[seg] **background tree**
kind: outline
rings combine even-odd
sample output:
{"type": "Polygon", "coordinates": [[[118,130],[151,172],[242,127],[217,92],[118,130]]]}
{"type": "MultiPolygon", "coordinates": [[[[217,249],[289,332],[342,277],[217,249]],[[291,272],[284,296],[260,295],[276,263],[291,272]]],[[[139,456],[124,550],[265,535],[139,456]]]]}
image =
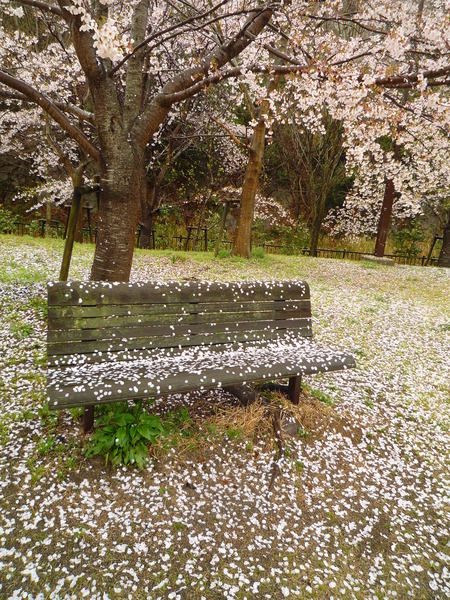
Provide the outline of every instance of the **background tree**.
{"type": "Polygon", "coordinates": [[[309,224],[311,229],[310,256],[317,256],[317,248],[320,231],[332,190],[343,184],[346,178],[345,167],[343,159],[344,150],[343,143],[343,124],[332,119],[328,113],[324,110],[322,127],[314,131],[308,130],[307,126],[297,119],[294,112],[291,118],[287,117],[285,124],[275,129],[275,143],[279,149],[289,173],[295,183],[294,191],[296,204],[293,208],[295,214],[309,224]]]}

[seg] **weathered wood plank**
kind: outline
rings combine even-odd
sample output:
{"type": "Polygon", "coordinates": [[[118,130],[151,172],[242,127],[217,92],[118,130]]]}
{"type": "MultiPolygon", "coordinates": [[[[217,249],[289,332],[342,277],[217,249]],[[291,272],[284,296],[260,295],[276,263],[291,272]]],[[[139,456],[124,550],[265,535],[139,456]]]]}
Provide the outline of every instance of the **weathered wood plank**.
{"type": "MultiPolygon", "coordinates": [[[[98,352],[115,352],[127,349],[150,348],[165,348],[243,342],[254,340],[269,340],[283,336],[286,331],[292,331],[292,329],[287,330],[282,328],[278,329],[273,328],[259,330],[255,328],[248,330],[242,329],[238,323],[236,329],[232,331],[217,333],[212,326],[210,332],[195,333],[180,335],[173,335],[137,338],[121,338],[106,340],[91,340],[59,343],[55,342],[48,343],[47,352],[48,356],[66,354],[82,354],[98,352]]],[[[308,325],[296,330],[299,336],[306,336],[311,335],[311,329],[308,325]]]]}
{"type": "Polygon", "coordinates": [[[310,316],[310,300],[301,300],[289,301],[280,300],[265,302],[214,302],[165,305],[155,304],[88,306],[48,307],[49,329],[69,328],[67,324],[75,322],[82,327],[91,326],[90,319],[98,319],[98,323],[104,323],[107,327],[110,319],[122,317],[125,325],[125,319],[142,319],[142,317],[159,320],[164,319],[171,322],[179,316],[187,316],[195,314],[204,315],[206,320],[208,314],[234,315],[236,313],[243,313],[274,312],[277,316],[281,313],[298,313],[298,316],[310,316]]]}
{"type": "MultiPolygon", "coordinates": [[[[260,347],[262,342],[273,343],[276,339],[284,344],[292,341],[293,337],[288,331],[280,330],[275,337],[270,338],[266,337],[262,339],[258,336],[252,339],[246,334],[246,339],[233,342],[227,340],[214,344],[205,343],[199,344],[197,339],[192,338],[192,345],[180,346],[158,347],[130,348],[98,353],[94,351],[86,353],[74,354],[58,354],[48,355],[48,367],[58,367],[61,371],[74,366],[103,363],[126,362],[145,360],[152,360],[162,352],[175,356],[181,356],[187,349],[202,354],[206,352],[220,354],[226,352],[243,352],[254,346],[260,347]]],[[[312,328],[303,332],[302,339],[312,340],[312,328]]]]}
{"type": "Polygon", "coordinates": [[[127,341],[142,338],[144,342],[149,341],[154,337],[173,337],[208,334],[224,333],[231,334],[238,331],[256,331],[261,332],[280,329],[284,330],[288,328],[292,330],[307,327],[310,322],[305,319],[291,319],[293,320],[237,322],[189,324],[157,325],[100,329],[93,329],[73,330],[56,332],[49,331],[48,342],[53,344],[94,341],[127,341]]]}
{"type": "Polygon", "coordinates": [[[166,335],[195,334],[205,332],[219,331],[250,330],[260,330],[272,325],[277,328],[302,328],[310,324],[308,317],[298,319],[298,313],[279,313],[281,318],[277,318],[277,312],[252,314],[248,313],[197,315],[188,315],[177,319],[135,318],[128,320],[124,318],[114,319],[109,319],[108,326],[102,326],[105,320],[95,319],[89,319],[87,325],[84,321],[76,320],[72,323],[66,323],[71,328],[49,329],[47,338],[48,342],[81,341],[130,337],[146,337],[166,335]]]}
{"type": "Polygon", "coordinates": [[[207,297],[208,301],[228,299],[254,300],[295,299],[309,298],[309,285],[305,282],[235,282],[227,283],[191,282],[172,282],[157,284],[152,282],[138,283],[72,282],[56,282],[48,284],[48,306],[61,305],[86,305],[132,304],[185,302],[202,301],[207,297]]]}

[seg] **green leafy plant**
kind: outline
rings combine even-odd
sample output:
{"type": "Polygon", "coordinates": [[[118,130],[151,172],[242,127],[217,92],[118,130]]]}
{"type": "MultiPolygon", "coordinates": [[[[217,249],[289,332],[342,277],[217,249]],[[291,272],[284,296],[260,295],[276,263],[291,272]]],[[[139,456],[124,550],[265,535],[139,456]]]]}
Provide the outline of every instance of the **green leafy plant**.
{"type": "Polygon", "coordinates": [[[85,450],[85,456],[104,455],[106,463],[110,462],[114,465],[125,464],[136,465],[140,468],[144,468],[148,461],[148,443],[155,443],[164,430],[160,416],[149,414],[143,408],[140,399],[132,409],[125,403],[110,404],[107,411],[98,419],[97,428],[88,441],[85,450]]]}
{"type": "Polygon", "coordinates": [[[24,339],[31,336],[35,333],[34,328],[28,323],[19,322],[11,324],[11,332],[16,338],[20,339],[24,339]]]}

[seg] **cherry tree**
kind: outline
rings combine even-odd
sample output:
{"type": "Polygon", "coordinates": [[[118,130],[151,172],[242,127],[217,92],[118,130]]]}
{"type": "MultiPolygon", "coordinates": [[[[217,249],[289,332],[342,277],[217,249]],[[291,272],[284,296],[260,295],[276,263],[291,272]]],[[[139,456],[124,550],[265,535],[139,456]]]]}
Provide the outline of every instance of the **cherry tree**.
{"type": "MultiPolygon", "coordinates": [[[[225,78],[238,75],[241,70],[229,66],[230,61],[247,49],[270,22],[274,14],[284,3],[280,1],[267,2],[222,0],[213,5],[207,1],[197,3],[134,0],[125,4],[112,0],[88,2],[81,0],[60,0],[54,3],[31,0],[20,0],[12,5],[17,18],[21,18],[20,5],[48,15],[49,22],[56,19],[58,24],[58,38],[68,49],[68,39],[89,88],[95,137],[75,124],[57,88],[47,94],[37,87],[17,63],[7,64],[0,72],[0,83],[26,96],[28,100],[40,105],[97,165],[101,173],[100,182],[99,230],[91,277],[96,280],[128,280],[130,271],[141,198],[147,191],[145,150],[175,104],[181,102],[225,78]],[[212,27],[220,20],[225,42],[218,42],[212,27]]],[[[10,4],[2,0],[1,7],[5,13],[11,8],[10,4]]],[[[43,64],[42,68],[51,70],[51,65],[43,64]]],[[[66,71],[74,67],[66,63],[66,71]]]]}
{"type": "MultiPolygon", "coordinates": [[[[258,76],[258,89],[264,87],[268,93],[261,97],[255,126],[253,156],[259,159],[270,119],[279,114],[285,91],[296,98],[298,110],[310,128],[320,128],[323,103],[334,118],[346,123],[346,131],[355,130],[356,140],[363,145],[367,143],[363,115],[390,107],[387,118],[390,123],[398,110],[413,114],[416,120],[447,110],[445,95],[440,91],[448,82],[449,0],[433,0],[425,4],[419,21],[416,2],[390,2],[378,0],[370,4],[337,0],[286,2],[279,0],[268,2],[223,0],[213,4],[207,0],[193,3],[143,0],[134,0],[125,4],[114,0],[64,0],[52,1],[22,0],[12,3],[1,0],[2,12],[15,11],[14,17],[20,19],[20,6],[46,16],[46,22],[68,55],[73,55],[76,63],[65,62],[63,66],[73,87],[86,82],[90,96],[83,109],[91,109],[95,132],[79,128],[68,101],[57,88],[45,93],[23,70],[23,65],[8,59],[0,73],[0,83],[40,105],[97,165],[101,174],[99,233],[92,273],[92,279],[128,279],[141,198],[147,194],[146,149],[175,106],[210,86],[232,77],[244,76],[250,87],[258,76]],[[401,98],[404,89],[412,89],[406,102],[401,98]],[[281,86],[276,85],[280,76],[285,76],[281,86]]],[[[252,193],[248,195],[250,203],[242,202],[241,212],[249,223],[252,217],[252,193]]],[[[259,172],[257,168],[246,179],[254,190],[259,172]]],[[[50,69],[36,60],[36,69],[50,69]]],[[[449,126],[445,116],[440,125],[449,126]]]]}

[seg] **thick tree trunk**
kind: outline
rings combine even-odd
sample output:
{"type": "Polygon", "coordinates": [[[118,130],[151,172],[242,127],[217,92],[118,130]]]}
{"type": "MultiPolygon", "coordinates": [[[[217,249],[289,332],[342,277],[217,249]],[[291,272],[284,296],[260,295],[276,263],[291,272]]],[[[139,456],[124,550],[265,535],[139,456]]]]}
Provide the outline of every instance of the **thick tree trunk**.
{"type": "MultiPolygon", "coordinates": [[[[374,255],[378,257],[383,257],[384,255],[392,212],[395,194],[395,186],[392,179],[388,178],[386,181],[384,196],[378,228],[376,241],[374,255]]],[[[399,160],[399,154],[400,148],[395,142],[393,152],[393,156],[395,160],[399,160]]]]}
{"type": "Polygon", "coordinates": [[[450,211],[449,211],[447,223],[444,228],[443,233],[443,241],[437,264],[441,267],[450,267],[450,211]]]}
{"type": "Polygon", "coordinates": [[[385,190],[381,212],[378,228],[375,249],[374,255],[378,257],[382,257],[384,256],[390,222],[392,213],[395,189],[393,180],[389,178],[386,182],[385,190]]]}
{"type": "Polygon", "coordinates": [[[130,152],[125,154],[124,150],[117,161],[112,162],[100,182],[100,195],[98,219],[99,223],[97,241],[93,265],[91,273],[91,280],[98,281],[128,281],[131,270],[135,241],[136,230],[138,222],[141,195],[146,184],[146,173],[144,165],[143,154],[139,156],[130,152]]]}
{"type": "Polygon", "coordinates": [[[252,139],[242,192],[237,231],[232,254],[244,257],[249,258],[251,250],[251,232],[253,221],[256,194],[261,170],[265,144],[265,137],[266,127],[264,118],[261,118],[253,131],[252,139]]]}

